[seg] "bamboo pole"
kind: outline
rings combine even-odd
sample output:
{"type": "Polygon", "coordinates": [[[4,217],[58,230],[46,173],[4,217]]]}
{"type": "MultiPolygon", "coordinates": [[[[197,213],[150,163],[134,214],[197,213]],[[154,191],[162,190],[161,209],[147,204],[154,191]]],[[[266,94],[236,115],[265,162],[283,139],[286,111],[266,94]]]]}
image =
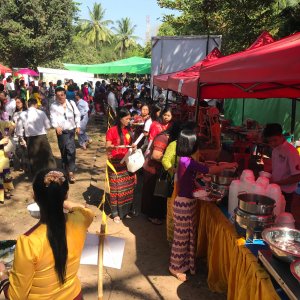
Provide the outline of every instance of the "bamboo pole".
{"type": "Polygon", "coordinates": [[[103,262],[104,244],[106,228],[106,221],[102,221],[102,223],[100,229],[99,243],[98,256],[98,300],[103,300],[103,262]]]}

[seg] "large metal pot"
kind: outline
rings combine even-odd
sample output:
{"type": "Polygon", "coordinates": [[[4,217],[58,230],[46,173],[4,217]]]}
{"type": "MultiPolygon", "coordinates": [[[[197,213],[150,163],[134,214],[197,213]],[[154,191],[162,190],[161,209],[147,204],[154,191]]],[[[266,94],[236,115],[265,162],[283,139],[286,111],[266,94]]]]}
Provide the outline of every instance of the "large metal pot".
{"type": "Polygon", "coordinates": [[[268,227],[272,226],[274,223],[275,218],[274,215],[254,215],[247,213],[243,211],[236,207],[235,212],[235,220],[241,227],[245,229],[254,228],[261,228],[261,230],[268,227]]]}
{"type": "Polygon", "coordinates": [[[229,186],[233,180],[238,179],[236,172],[236,170],[230,169],[223,171],[217,175],[211,175],[212,181],[214,183],[220,185],[224,185],[229,186]]]}
{"type": "Polygon", "coordinates": [[[247,213],[257,215],[272,215],[275,205],[275,201],[272,199],[266,196],[256,194],[252,194],[244,193],[238,195],[239,202],[238,205],[239,209],[247,213]]]}

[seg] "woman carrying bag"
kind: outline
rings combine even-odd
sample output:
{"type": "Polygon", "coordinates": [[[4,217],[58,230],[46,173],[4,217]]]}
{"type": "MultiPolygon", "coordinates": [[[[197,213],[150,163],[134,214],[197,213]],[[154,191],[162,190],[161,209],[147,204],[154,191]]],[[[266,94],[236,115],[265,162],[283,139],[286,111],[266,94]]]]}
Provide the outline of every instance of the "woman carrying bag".
{"type": "Polygon", "coordinates": [[[135,181],[135,175],[129,172],[127,169],[126,163],[122,161],[131,146],[135,151],[136,146],[132,144],[132,134],[128,126],[129,126],[131,118],[130,113],[126,108],[122,108],[118,111],[116,125],[109,129],[106,134],[106,148],[108,156],[108,173],[110,189],[110,199],[111,215],[115,223],[120,223],[121,219],[122,219],[132,212],[132,206],[135,181]]]}
{"type": "Polygon", "coordinates": [[[148,216],[148,220],[152,223],[156,225],[161,225],[164,218],[166,214],[166,197],[159,196],[154,193],[157,183],[164,171],[161,163],[165,150],[170,142],[176,140],[180,130],[179,123],[175,122],[167,130],[162,132],[156,136],[150,149],[149,155],[147,155],[143,169],[144,169],[144,176],[142,198],[142,212],[148,216]]]}

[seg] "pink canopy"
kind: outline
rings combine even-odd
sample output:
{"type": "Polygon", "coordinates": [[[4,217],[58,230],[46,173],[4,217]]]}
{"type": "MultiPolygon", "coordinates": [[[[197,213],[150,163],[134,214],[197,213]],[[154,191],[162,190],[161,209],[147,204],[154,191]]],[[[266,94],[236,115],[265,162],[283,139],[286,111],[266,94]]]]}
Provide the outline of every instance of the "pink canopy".
{"type": "Polygon", "coordinates": [[[27,68],[24,68],[20,69],[16,72],[19,74],[27,75],[35,77],[39,76],[39,73],[31,69],[27,68]]]}

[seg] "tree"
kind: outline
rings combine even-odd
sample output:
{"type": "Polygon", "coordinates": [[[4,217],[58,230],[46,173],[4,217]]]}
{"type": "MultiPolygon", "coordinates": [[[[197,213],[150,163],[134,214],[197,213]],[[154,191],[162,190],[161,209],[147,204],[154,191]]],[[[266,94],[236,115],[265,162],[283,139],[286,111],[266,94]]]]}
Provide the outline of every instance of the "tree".
{"type": "Polygon", "coordinates": [[[0,50],[3,61],[11,67],[30,67],[35,68],[40,64],[49,62],[63,55],[66,51],[66,47],[70,42],[73,32],[73,27],[72,23],[76,17],[77,7],[75,3],[71,0],[50,0],[46,1],[34,0],[23,1],[17,0],[0,1],[0,50]]]}
{"type": "Polygon", "coordinates": [[[283,9],[293,7],[300,1],[292,0],[253,0],[249,1],[245,0],[229,0],[225,1],[213,0],[158,0],[159,6],[181,11],[181,16],[165,15],[164,20],[175,33],[177,35],[205,35],[220,34],[223,36],[222,45],[222,53],[227,54],[243,50],[251,44],[263,30],[267,30],[274,35],[278,35],[279,30],[288,18],[282,14],[283,9]]]}
{"type": "Polygon", "coordinates": [[[133,35],[136,27],[136,25],[132,25],[131,22],[130,18],[126,17],[127,18],[123,18],[120,20],[116,21],[117,25],[117,27],[115,27],[111,28],[115,31],[115,35],[117,43],[115,49],[116,51],[120,50],[120,57],[123,57],[125,53],[129,48],[134,46],[136,45],[136,41],[138,37],[133,35]]]}
{"type": "Polygon", "coordinates": [[[110,30],[107,26],[114,23],[110,20],[104,20],[106,10],[102,8],[101,3],[94,3],[92,11],[88,6],[90,20],[82,19],[80,21],[80,27],[79,34],[87,39],[88,42],[93,45],[96,49],[100,49],[101,45],[106,42],[110,42],[112,34],[110,30]]]}

